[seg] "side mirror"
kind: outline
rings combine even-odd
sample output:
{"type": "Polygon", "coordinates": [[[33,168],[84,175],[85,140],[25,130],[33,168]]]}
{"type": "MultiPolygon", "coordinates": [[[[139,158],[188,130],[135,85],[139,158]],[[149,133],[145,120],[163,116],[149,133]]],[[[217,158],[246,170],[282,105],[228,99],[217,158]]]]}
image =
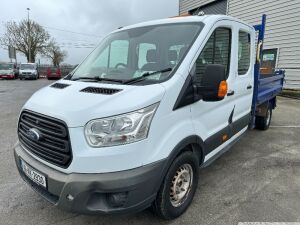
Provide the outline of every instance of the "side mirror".
{"type": "Polygon", "coordinates": [[[202,85],[201,87],[194,85],[194,89],[197,95],[203,99],[203,101],[218,101],[223,100],[227,93],[226,71],[226,70],[224,65],[216,64],[208,64],[206,67],[201,83],[202,85]]]}

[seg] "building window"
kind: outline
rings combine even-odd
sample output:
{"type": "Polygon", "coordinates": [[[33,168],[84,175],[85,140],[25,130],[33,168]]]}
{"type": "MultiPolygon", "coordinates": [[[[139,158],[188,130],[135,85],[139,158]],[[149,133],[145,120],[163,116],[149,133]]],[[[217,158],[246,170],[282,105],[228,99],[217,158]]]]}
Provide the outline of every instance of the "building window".
{"type": "Polygon", "coordinates": [[[277,53],[278,49],[276,48],[274,49],[264,49],[262,52],[262,60],[261,64],[260,73],[264,75],[270,74],[274,74],[276,69],[277,53]]]}
{"type": "Polygon", "coordinates": [[[198,58],[197,57],[196,64],[196,70],[194,80],[194,82],[201,86],[203,76],[205,71],[208,64],[220,64],[225,66],[226,70],[227,77],[228,77],[229,71],[230,62],[231,44],[231,29],[227,28],[217,28],[211,36],[207,42],[198,58]]]}
{"type": "Polygon", "coordinates": [[[249,69],[250,65],[250,55],[251,43],[250,34],[246,32],[242,31],[239,31],[239,39],[238,58],[238,75],[245,75],[249,69]]]}

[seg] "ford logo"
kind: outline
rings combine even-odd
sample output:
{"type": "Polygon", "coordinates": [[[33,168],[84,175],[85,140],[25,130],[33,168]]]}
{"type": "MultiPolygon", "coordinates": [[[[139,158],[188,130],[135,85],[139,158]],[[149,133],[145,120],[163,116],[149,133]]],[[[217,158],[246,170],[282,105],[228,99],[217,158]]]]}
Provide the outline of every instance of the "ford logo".
{"type": "Polygon", "coordinates": [[[28,138],[30,138],[30,139],[35,141],[39,141],[41,138],[42,137],[40,132],[39,130],[35,128],[32,128],[28,130],[27,133],[28,138]]]}

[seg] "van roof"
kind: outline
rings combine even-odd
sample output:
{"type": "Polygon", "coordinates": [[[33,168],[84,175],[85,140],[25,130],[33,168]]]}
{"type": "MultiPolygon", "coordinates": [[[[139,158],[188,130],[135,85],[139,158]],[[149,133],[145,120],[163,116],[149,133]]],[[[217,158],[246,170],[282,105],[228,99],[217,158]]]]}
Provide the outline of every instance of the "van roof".
{"type": "Polygon", "coordinates": [[[130,29],[140,27],[155,25],[164,24],[178,23],[193,22],[202,22],[206,24],[209,23],[214,23],[218,21],[219,20],[225,20],[223,19],[231,20],[242,23],[249,26],[250,25],[240,20],[230,16],[224,15],[205,15],[203,16],[191,16],[175,17],[163,19],[149,21],[127,26],[120,29],[116,30],[116,32],[122,30],[130,29]]]}

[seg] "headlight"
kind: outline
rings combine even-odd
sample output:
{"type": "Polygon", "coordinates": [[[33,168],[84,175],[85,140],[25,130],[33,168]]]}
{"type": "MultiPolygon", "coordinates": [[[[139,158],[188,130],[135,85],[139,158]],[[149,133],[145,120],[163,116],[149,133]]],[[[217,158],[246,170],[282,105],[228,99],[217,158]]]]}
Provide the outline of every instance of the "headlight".
{"type": "Polygon", "coordinates": [[[158,106],[158,102],[145,108],[132,112],[116,116],[99,119],[92,120],[86,124],[85,129],[85,134],[88,144],[93,147],[99,147],[119,145],[126,144],[138,141],[147,138],[148,133],[152,119],[156,110],[158,106]]]}

